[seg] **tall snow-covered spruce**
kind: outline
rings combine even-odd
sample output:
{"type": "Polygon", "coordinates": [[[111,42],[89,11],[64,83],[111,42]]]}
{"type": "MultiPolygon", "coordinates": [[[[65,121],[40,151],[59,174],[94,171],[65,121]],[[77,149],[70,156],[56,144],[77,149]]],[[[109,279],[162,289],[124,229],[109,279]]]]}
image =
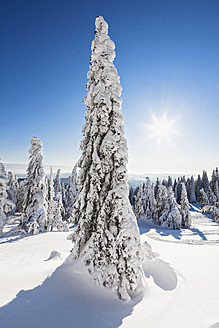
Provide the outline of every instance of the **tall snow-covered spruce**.
{"type": "Polygon", "coordinates": [[[88,93],[85,98],[86,112],[86,122],[82,130],[84,137],[81,143],[82,154],[78,164],[80,171],[78,181],[79,197],[75,204],[74,216],[78,223],[76,229],[69,237],[73,242],[72,257],[77,258],[83,258],[85,264],[96,282],[110,288],[116,290],[120,299],[127,300],[143,288],[142,251],[139,232],[136,222],[128,197],[127,171],[126,167],[128,154],[127,145],[124,133],[123,118],[121,110],[121,91],[120,80],[113,62],[115,55],[115,45],[108,35],[108,24],[100,15],[96,20],[95,38],[91,45],[92,52],[90,68],[87,76],[89,80],[87,84],[88,93]]]}
{"type": "Polygon", "coordinates": [[[36,233],[45,231],[46,227],[47,215],[47,206],[45,198],[45,175],[43,163],[42,147],[42,143],[37,137],[33,137],[31,141],[30,159],[27,170],[27,180],[25,184],[25,196],[24,200],[22,220],[21,225],[22,229],[28,233],[36,234],[36,233]]]}

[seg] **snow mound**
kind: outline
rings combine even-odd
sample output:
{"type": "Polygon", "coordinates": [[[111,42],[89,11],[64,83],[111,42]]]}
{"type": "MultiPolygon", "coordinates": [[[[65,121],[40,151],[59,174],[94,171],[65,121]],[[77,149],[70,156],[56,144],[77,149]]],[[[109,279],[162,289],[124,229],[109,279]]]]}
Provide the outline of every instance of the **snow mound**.
{"type": "Polygon", "coordinates": [[[46,261],[54,259],[62,259],[61,253],[60,252],[56,250],[52,250],[49,257],[46,261]]]}
{"type": "Polygon", "coordinates": [[[159,287],[166,291],[170,290],[174,290],[177,286],[177,276],[173,269],[171,268],[169,264],[162,260],[157,258],[158,256],[159,258],[159,253],[153,252],[152,251],[151,247],[147,242],[145,240],[142,246],[144,251],[144,255],[143,268],[145,276],[148,278],[152,276],[155,284],[159,287]]]}
{"type": "Polygon", "coordinates": [[[174,290],[177,286],[177,276],[173,269],[169,264],[162,260],[157,258],[152,260],[145,259],[143,263],[143,266],[144,272],[147,278],[151,276],[153,277],[155,284],[161,288],[166,291],[170,290],[174,290]]]}
{"type": "Polygon", "coordinates": [[[212,325],[208,327],[210,328],[219,328],[219,322],[218,322],[212,325]]]}

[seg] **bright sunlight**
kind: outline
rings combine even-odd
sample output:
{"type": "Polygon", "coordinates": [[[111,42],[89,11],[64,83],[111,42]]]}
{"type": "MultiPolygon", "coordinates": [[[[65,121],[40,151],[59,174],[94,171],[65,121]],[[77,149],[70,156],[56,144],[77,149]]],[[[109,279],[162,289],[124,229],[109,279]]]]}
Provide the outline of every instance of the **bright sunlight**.
{"type": "Polygon", "coordinates": [[[149,136],[150,140],[152,138],[157,138],[158,143],[159,143],[163,140],[170,141],[171,139],[171,135],[176,134],[177,134],[177,132],[174,128],[174,126],[176,122],[176,120],[170,120],[167,116],[165,112],[162,117],[156,117],[154,114],[152,117],[153,120],[152,124],[148,125],[147,126],[148,129],[151,130],[151,134],[149,136]]]}

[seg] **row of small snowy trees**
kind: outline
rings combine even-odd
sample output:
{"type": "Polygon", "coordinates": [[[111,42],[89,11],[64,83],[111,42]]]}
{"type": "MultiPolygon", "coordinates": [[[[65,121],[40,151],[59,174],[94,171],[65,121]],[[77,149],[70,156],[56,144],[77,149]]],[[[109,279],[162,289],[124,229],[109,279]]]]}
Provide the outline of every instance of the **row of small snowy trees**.
{"type": "Polygon", "coordinates": [[[60,181],[60,168],[57,172],[55,180],[53,182],[53,173],[51,168],[49,180],[45,175],[45,172],[43,164],[42,143],[38,138],[33,137],[31,141],[30,158],[27,170],[27,179],[19,182],[12,172],[6,172],[4,165],[0,162],[0,231],[2,234],[2,230],[7,221],[8,216],[17,212],[21,214],[20,219],[19,230],[24,232],[33,234],[46,231],[66,231],[68,230],[66,222],[73,223],[73,207],[78,195],[76,184],[77,174],[77,168],[74,167],[66,188],[60,181]]]}
{"type": "Polygon", "coordinates": [[[169,176],[167,180],[162,180],[162,182],[160,182],[158,177],[154,187],[155,197],[157,192],[159,184],[161,183],[167,187],[172,187],[174,194],[178,204],[180,204],[181,198],[181,183],[184,183],[187,192],[187,196],[190,203],[200,202],[202,201],[201,196],[201,190],[203,189],[208,196],[208,198],[212,197],[212,192],[217,198],[219,193],[218,189],[219,183],[219,174],[218,169],[217,167],[214,171],[213,169],[212,176],[210,182],[209,181],[208,176],[206,171],[204,169],[202,176],[198,175],[198,177],[195,181],[193,176],[189,177],[186,180],[185,176],[179,177],[173,181],[171,177],[169,176]]]}
{"type": "Polygon", "coordinates": [[[151,182],[149,178],[146,178],[146,182],[141,186],[138,189],[137,193],[134,197],[134,211],[136,215],[137,219],[144,217],[152,220],[158,224],[162,224],[164,227],[172,229],[190,228],[191,222],[190,214],[189,209],[189,202],[188,202],[186,189],[184,183],[181,183],[181,195],[180,210],[178,207],[174,194],[173,190],[171,186],[167,187],[163,184],[159,184],[158,189],[155,196],[153,184],[151,182]]]}
{"type": "Polygon", "coordinates": [[[213,171],[211,181],[208,180],[207,172],[204,171],[201,179],[200,174],[195,182],[193,176],[186,180],[185,176],[179,178],[172,183],[172,178],[168,176],[168,180],[163,180],[161,184],[158,178],[154,187],[149,178],[146,178],[146,182],[135,190],[135,192],[131,186],[129,195],[130,201],[135,211],[137,218],[144,216],[148,219],[153,219],[156,223],[161,224],[166,227],[174,229],[190,227],[191,221],[189,217],[189,203],[193,203],[198,200],[201,204],[203,212],[211,212],[214,221],[219,221],[219,193],[218,189],[219,179],[218,167],[213,171]]]}

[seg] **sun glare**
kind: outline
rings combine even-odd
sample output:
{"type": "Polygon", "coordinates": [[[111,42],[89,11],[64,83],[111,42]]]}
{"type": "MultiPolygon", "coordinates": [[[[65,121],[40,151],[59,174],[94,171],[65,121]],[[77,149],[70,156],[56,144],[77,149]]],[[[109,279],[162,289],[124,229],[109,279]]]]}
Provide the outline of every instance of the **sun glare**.
{"type": "Polygon", "coordinates": [[[157,138],[159,144],[162,140],[169,141],[171,140],[171,135],[176,134],[177,132],[174,128],[174,126],[176,122],[176,120],[172,120],[168,118],[167,118],[166,114],[163,114],[163,116],[158,118],[154,114],[152,118],[153,120],[152,124],[146,126],[151,132],[151,134],[149,136],[150,140],[152,138],[157,138]]]}

